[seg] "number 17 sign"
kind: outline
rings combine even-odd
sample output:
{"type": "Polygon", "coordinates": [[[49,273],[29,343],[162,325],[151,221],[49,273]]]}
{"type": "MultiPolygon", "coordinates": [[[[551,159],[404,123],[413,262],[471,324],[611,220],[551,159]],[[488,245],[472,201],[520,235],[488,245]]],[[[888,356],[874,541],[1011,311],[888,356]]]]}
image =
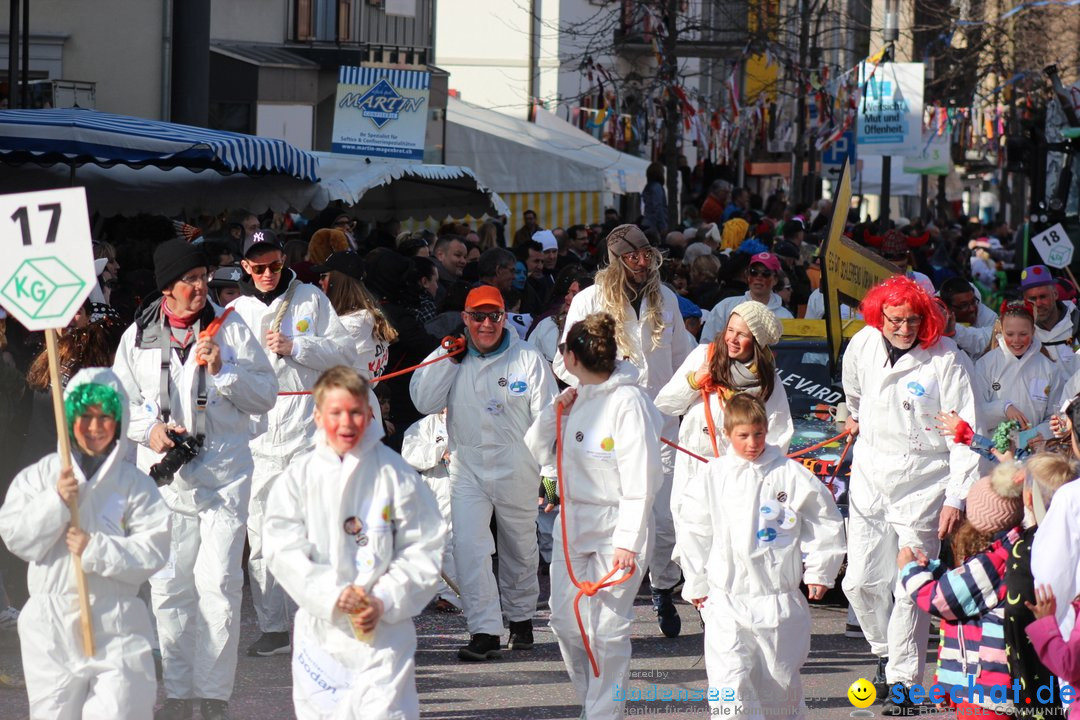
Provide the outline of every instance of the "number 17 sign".
{"type": "Polygon", "coordinates": [[[65,327],[74,316],[96,282],[85,192],[83,187],[0,195],[0,255],[4,260],[0,275],[0,305],[28,329],[34,331],[65,327]]]}

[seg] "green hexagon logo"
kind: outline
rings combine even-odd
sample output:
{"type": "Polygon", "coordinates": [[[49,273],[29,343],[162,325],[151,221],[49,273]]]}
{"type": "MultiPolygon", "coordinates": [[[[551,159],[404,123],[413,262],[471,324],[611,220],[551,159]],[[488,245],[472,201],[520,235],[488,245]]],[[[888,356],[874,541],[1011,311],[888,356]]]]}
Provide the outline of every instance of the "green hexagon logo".
{"type": "Polygon", "coordinates": [[[16,307],[33,320],[45,320],[53,318],[67,319],[74,303],[80,298],[87,283],[57,257],[44,257],[25,260],[16,270],[0,293],[7,303],[16,307]]]}

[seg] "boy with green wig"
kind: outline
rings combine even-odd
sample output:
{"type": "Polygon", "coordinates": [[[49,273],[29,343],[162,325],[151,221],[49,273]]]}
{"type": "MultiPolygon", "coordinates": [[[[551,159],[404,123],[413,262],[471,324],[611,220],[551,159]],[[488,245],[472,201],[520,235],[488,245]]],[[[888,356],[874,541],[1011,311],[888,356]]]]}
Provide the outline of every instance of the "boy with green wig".
{"type": "Polygon", "coordinates": [[[126,397],[118,379],[107,367],[82,369],[66,386],[64,406],[72,454],[72,468],[62,471],[59,453],[52,453],[18,473],[0,510],[0,535],[11,551],[30,564],[28,575],[29,599],[17,622],[31,718],[108,717],[151,719],[156,693],[149,612],[144,602],[136,596],[140,585],[164,565],[169,553],[169,512],[153,481],[128,461],[126,397]],[[77,587],[71,554],[80,555],[89,593],[95,656],[87,659],[82,648],[77,587]],[[69,503],[77,503],[80,528],[72,527],[69,503]]]}

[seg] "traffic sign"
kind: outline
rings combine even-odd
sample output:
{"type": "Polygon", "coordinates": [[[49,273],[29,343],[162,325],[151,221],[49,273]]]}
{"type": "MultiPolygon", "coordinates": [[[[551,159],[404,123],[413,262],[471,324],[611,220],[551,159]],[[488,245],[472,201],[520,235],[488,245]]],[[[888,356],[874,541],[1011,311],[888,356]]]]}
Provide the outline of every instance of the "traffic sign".
{"type": "Polygon", "coordinates": [[[854,170],[856,162],[856,142],[854,130],[849,128],[834,142],[822,151],[821,160],[824,175],[832,180],[838,180],[845,162],[854,170]]]}
{"type": "Polygon", "coordinates": [[[0,196],[0,253],[4,259],[4,269],[0,269],[0,305],[30,331],[65,327],[74,316],[96,281],[85,189],[80,187],[0,196]]]}
{"type": "Polygon", "coordinates": [[[1030,240],[1048,267],[1061,268],[1067,267],[1071,263],[1075,247],[1061,224],[1058,223],[1034,237],[1030,240]]]}

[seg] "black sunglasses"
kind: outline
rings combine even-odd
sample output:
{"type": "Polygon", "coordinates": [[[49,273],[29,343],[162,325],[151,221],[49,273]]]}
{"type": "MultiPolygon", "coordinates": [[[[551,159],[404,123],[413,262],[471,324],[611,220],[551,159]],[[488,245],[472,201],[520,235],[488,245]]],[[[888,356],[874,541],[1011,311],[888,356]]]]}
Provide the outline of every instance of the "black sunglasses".
{"type": "Polygon", "coordinates": [[[493,323],[497,323],[501,321],[505,314],[503,311],[492,311],[488,312],[478,311],[465,311],[468,316],[476,323],[481,323],[486,319],[490,319],[493,323]]]}
{"type": "Polygon", "coordinates": [[[763,277],[767,278],[771,277],[775,274],[772,270],[766,269],[751,268],[747,270],[747,274],[752,277],[763,277]]]}

